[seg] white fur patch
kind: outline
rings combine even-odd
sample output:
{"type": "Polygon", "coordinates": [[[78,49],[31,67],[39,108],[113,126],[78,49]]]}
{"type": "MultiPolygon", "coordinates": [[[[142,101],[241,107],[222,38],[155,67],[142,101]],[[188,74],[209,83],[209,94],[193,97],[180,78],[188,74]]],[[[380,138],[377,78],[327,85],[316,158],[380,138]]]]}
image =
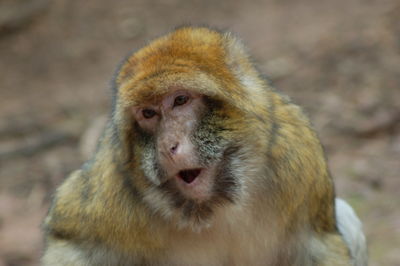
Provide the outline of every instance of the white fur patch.
{"type": "Polygon", "coordinates": [[[144,192],[144,199],[154,211],[161,215],[163,217],[167,219],[171,219],[172,215],[173,217],[172,203],[169,198],[169,197],[166,196],[160,191],[155,187],[151,187],[144,192]]]}
{"type": "Polygon", "coordinates": [[[159,174],[153,163],[154,162],[156,161],[156,157],[155,150],[153,149],[145,149],[145,150],[142,154],[142,161],[141,166],[142,170],[146,173],[146,175],[152,183],[153,182],[156,186],[160,185],[160,181],[158,177],[159,174]]]}
{"type": "Polygon", "coordinates": [[[46,266],[63,265],[61,266],[72,265],[76,266],[99,265],[119,265],[123,266],[134,265],[134,261],[130,258],[114,252],[107,248],[100,245],[88,246],[90,245],[81,245],[75,244],[62,240],[51,240],[51,244],[46,251],[41,261],[41,265],[46,266]]]}
{"type": "Polygon", "coordinates": [[[249,89],[253,89],[257,88],[258,89],[260,87],[259,82],[259,80],[252,76],[244,74],[245,73],[236,73],[236,75],[245,88],[249,89]]]}
{"type": "Polygon", "coordinates": [[[359,219],[350,205],[345,201],[337,197],[335,202],[336,206],[336,215],[338,227],[339,230],[350,251],[352,257],[354,266],[367,266],[367,251],[366,242],[364,234],[362,230],[362,225],[359,219]]]}

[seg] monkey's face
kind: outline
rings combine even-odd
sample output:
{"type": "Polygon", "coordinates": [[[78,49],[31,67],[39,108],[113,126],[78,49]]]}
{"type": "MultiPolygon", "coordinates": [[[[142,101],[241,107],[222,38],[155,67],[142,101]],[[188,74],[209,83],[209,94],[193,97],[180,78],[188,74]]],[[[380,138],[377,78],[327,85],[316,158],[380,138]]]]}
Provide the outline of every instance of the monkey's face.
{"type": "Polygon", "coordinates": [[[233,202],[238,190],[239,182],[231,170],[232,159],[237,149],[235,145],[224,138],[222,133],[227,130],[222,125],[223,118],[218,115],[218,102],[198,93],[180,88],[172,88],[170,92],[146,104],[132,108],[133,113],[143,145],[141,159],[141,167],[145,176],[153,184],[145,193],[145,198],[152,206],[161,211],[166,216],[178,216],[180,220],[193,224],[206,222],[211,215],[216,206],[228,202],[233,202]]]}

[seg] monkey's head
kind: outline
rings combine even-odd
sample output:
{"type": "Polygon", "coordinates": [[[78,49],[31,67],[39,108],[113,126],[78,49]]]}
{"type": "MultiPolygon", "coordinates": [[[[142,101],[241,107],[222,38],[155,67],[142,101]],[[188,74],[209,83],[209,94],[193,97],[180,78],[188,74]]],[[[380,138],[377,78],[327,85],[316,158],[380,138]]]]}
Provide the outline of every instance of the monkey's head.
{"type": "Polygon", "coordinates": [[[265,141],[257,141],[265,135],[265,129],[258,117],[264,117],[267,109],[266,85],[252,66],[240,42],[229,34],[222,34],[206,28],[182,28],[153,42],[149,45],[128,57],[118,71],[115,82],[116,93],[114,106],[113,119],[117,135],[126,153],[132,174],[130,182],[137,188],[150,208],[165,217],[175,219],[180,226],[190,225],[196,228],[207,224],[215,210],[227,204],[233,204],[245,194],[246,183],[257,171],[252,167],[258,152],[262,152],[265,141]]]}

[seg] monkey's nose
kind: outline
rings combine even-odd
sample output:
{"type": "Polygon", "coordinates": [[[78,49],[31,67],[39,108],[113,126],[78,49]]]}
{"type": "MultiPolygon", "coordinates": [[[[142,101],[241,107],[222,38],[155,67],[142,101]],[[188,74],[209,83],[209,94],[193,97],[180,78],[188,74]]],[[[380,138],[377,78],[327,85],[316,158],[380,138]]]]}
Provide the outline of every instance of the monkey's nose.
{"type": "Polygon", "coordinates": [[[170,153],[173,155],[177,153],[178,149],[179,143],[175,143],[170,149],[170,153]]]}

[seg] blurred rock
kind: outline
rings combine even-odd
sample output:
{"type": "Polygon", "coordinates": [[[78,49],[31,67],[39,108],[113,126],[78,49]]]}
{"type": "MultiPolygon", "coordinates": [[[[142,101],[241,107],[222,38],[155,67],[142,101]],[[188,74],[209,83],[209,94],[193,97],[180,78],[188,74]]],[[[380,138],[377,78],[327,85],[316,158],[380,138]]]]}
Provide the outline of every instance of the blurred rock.
{"type": "Polygon", "coordinates": [[[102,115],[93,120],[82,136],[80,142],[80,152],[83,160],[85,160],[89,159],[96,149],[98,141],[106,125],[108,117],[106,115],[102,115]]]}
{"type": "Polygon", "coordinates": [[[24,27],[32,22],[47,10],[50,4],[50,0],[2,0],[0,3],[0,34],[12,32],[20,29],[24,27]]]}

